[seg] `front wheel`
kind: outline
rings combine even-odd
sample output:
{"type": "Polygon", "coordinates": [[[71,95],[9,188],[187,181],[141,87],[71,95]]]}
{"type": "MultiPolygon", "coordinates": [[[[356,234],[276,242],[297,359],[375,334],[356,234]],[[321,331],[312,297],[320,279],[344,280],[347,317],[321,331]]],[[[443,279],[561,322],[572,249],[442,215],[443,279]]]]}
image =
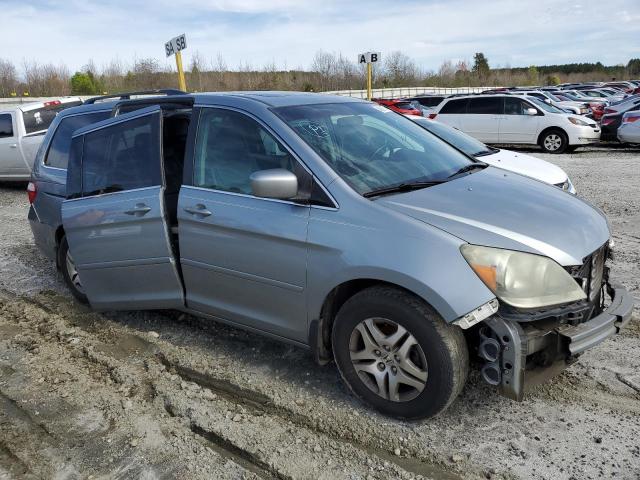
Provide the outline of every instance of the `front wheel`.
{"type": "Polygon", "coordinates": [[[58,263],[62,272],[65,282],[76,299],[82,303],[87,304],[88,300],[73,259],[70,253],[66,236],[63,236],[58,249],[58,263]]]}
{"type": "Polygon", "coordinates": [[[416,419],[434,416],[446,409],[459,394],[467,379],[469,365],[468,350],[462,331],[459,327],[447,325],[439,315],[423,301],[408,292],[392,287],[381,286],[366,289],[356,294],[343,305],[336,318],[332,333],[332,342],[335,361],[344,381],[355,395],[384,414],[407,419],[416,419]]]}
{"type": "Polygon", "coordinates": [[[566,134],[562,131],[558,129],[548,130],[541,138],[540,141],[540,145],[543,150],[547,153],[558,154],[562,153],[566,151],[568,147],[568,138],[566,134]]]}

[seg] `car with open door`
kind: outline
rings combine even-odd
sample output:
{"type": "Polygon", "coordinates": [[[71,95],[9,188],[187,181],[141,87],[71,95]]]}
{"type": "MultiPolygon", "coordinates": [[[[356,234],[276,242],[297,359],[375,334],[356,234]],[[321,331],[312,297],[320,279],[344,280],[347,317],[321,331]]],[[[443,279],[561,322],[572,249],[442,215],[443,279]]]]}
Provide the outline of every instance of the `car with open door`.
{"type": "Polygon", "coordinates": [[[606,261],[611,249],[609,227],[603,214],[585,202],[550,185],[477,161],[406,118],[374,103],[344,97],[286,92],[246,92],[242,93],[185,95],[193,104],[157,103],[80,128],[72,136],[64,202],[61,207],[63,272],[70,289],[96,309],[132,309],[173,308],[261,333],[311,350],[321,365],[334,359],[344,380],[354,394],[385,414],[406,418],[428,417],[445,410],[467,382],[471,355],[479,355],[482,377],[510,398],[521,400],[527,387],[572,363],[582,353],[618,332],[630,319],[633,302],[626,289],[611,283],[606,261]]]}

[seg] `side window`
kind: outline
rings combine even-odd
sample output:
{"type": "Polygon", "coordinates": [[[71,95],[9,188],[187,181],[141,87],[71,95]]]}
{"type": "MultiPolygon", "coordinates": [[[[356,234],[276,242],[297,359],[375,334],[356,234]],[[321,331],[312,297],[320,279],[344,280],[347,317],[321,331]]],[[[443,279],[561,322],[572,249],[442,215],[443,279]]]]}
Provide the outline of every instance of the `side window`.
{"type": "Polygon", "coordinates": [[[497,115],[502,114],[502,109],[503,97],[480,97],[478,98],[471,98],[468,109],[468,114],[492,114],[497,115]]]}
{"type": "Polygon", "coordinates": [[[531,105],[517,98],[505,98],[505,115],[526,115],[526,110],[531,107],[531,105]]]}
{"type": "Polygon", "coordinates": [[[155,114],[133,119],[85,134],[82,161],[82,190],[84,196],[148,187],[161,184],[161,171],[159,133],[159,114],[155,114]]]}
{"type": "Polygon", "coordinates": [[[461,114],[466,113],[468,99],[455,99],[447,102],[442,108],[439,113],[442,114],[461,114]]]}
{"type": "Polygon", "coordinates": [[[12,114],[2,114],[0,117],[0,138],[4,138],[13,137],[13,133],[12,114]]]}
{"type": "Polygon", "coordinates": [[[246,115],[230,110],[211,108],[204,108],[201,113],[195,149],[194,186],[244,194],[252,194],[250,179],[252,173],[262,170],[281,168],[291,171],[298,176],[300,190],[304,191],[310,188],[310,175],[301,167],[284,146],[257,122],[246,115]]]}
{"type": "Polygon", "coordinates": [[[62,119],[57,128],[54,134],[44,161],[44,165],[51,167],[65,169],[67,166],[73,131],[90,124],[98,122],[107,118],[110,116],[110,111],[106,112],[99,112],[83,115],[75,115],[62,119]]]}

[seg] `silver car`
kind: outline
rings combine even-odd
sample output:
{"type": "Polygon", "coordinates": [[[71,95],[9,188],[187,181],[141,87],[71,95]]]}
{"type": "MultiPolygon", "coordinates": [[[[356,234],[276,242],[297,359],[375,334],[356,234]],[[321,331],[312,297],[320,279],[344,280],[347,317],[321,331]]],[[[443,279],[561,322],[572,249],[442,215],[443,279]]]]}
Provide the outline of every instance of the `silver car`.
{"type": "MultiPolygon", "coordinates": [[[[630,319],[632,299],[625,289],[610,283],[606,261],[611,249],[607,219],[588,203],[553,186],[490,166],[459,151],[402,116],[376,104],[348,98],[302,93],[259,92],[186,95],[80,128],[70,142],[66,192],[56,244],[63,274],[73,293],[96,309],[177,309],[238,326],[310,349],[321,365],[333,359],[352,393],[387,415],[408,418],[429,417],[442,411],[458,396],[466,381],[472,356],[479,359],[483,378],[510,398],[521,400],[526,387],[573,362],[579,354],[618,332],[630,319]]],[[[43,211],[29,213],[35,236],[47,203],[33,202],[43,211]]]]}
{"type": "Polygon", "coordinates": [[[617,137],[621,142],[625,143],[640,144],[640,109],[635,111],[631,111],[624,113],[621,124],[617,131],[617,137]]]}

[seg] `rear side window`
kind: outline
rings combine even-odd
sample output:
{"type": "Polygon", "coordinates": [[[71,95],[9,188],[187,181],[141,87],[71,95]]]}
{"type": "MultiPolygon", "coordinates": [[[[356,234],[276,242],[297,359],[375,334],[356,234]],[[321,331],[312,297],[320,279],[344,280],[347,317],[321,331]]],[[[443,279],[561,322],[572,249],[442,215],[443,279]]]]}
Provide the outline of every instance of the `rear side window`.
{"type": "Polygon", "coordinates": [[[46,131],[59,112],[67,108],[77,106],[83,103],[79,101],[74,101],[61,104],[55,104],[47,105],[41,108],[25,111],[22,114],[26,133],[29,134],[37,132],[46,131]]]}
{"type": "Polygon", "coordinates": [[[142,188],[161,184],[160,146],[159,135],[159,114],[153,114],[115,124],[86,134],[84,140],[82,163],[82,191],[85,196],[142,188]]]}
{"type": "Polygon", "coordinates": [[[13,137],[12,115],[8,114],[2,114],[0,117],[0,138],[13,137]]]}
{"type": "Polygon", "coordinates": [[[442,114],[461,114],[466,113],[468,99],[455,99],[447,102],[442,108],[439,113],[442,114]]]}
{"type": "Polygon", "coordinates": [[[503,97],[481,97],[479,98],[474,98],[470,99],[468,110],[468,114],[502,114],[503,106],[503,97]]]}
{"type": "Polygon", "coordinates": [[[110,111],[70,116],[61,120],[55,132],[44,161],[44,165],[56,168],[66,169],[68,164],[69,152],[73,132],[78,129],[90,124],[106,119],[110,116],[110,111]]]}
{"type": "Polygon", "coordinates": [[[416,98],[416,102],[417,100],[421,105],[429,107],[435,106],[441,103],[444,98],[445,97],[419,97],[421,98],[416,98]]]}

